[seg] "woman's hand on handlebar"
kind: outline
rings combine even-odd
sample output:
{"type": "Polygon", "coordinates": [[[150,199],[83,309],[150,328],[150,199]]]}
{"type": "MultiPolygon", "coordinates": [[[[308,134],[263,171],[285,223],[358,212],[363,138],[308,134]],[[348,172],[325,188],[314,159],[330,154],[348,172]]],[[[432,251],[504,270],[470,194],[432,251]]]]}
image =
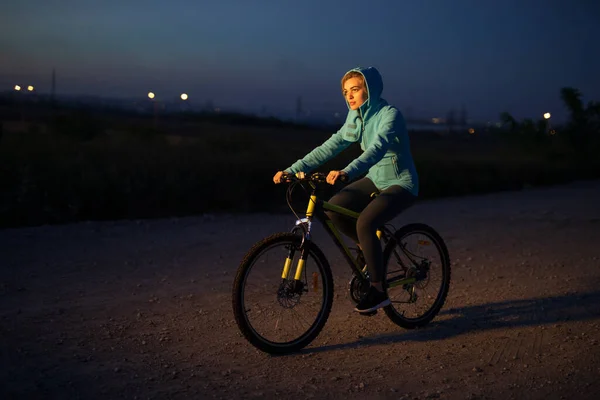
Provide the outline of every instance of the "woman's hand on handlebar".
{"type": "Polygon", "coordinates": [[[335,184],[338,179],[341,181],[346,181],[348,177],[347,173],[343,171],[330,171],[325,181],[331,185],[335,184]]]}
{"type": "Polygon", "coordinates": [[[283,171],[279,171],[274,175],[273,180],[273,181],[276,185],[277,184],[281,183],[281,178],[284,173],[283,171]]]}

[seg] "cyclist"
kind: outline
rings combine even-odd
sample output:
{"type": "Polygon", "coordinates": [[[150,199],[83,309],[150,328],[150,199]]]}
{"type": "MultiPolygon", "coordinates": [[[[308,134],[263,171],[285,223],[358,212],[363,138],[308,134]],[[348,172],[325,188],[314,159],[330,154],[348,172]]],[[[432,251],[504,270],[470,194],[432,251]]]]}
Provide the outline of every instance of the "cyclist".
{"type": "Polygon", "coordinates": [[[412,205],[418,196],[419,182],[411,151],[404,117],[398,109],[388,104],[381,96],[383,89],[382,77],[375,67],[351,69],[342,77],[341,86],[349,111],[344,125],[325,142],[283,171],[278,171],[272,180],[280,184],[282,173],[310,172],[335,156],[354,142],[359,142],[363,153],[343,169],[329,172],[326,181],[332,185],[344,175],[350,182],[366,173],[366,176],[348,185],[330,199],[331,203],[362,213],[356,221],[332,212],[327,214],[343,233],[360,245],[365,259],[370,280],[370,287],[364,298],[356,305],[355,312],[369,313],[391,303],[383,287],[384,273],[382,247],[375,233],[378,228],[412,205]],[[375,192],[380,194],[372,200],[370,195],[375,192]]]}

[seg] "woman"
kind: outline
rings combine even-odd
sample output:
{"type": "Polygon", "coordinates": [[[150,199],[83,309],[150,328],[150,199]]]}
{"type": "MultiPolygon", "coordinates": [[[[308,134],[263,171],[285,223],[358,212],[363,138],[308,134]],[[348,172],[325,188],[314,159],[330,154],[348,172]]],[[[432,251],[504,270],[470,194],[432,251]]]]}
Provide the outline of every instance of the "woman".
{"type": "MultiPolygon", "coordinates": [[[[383,287],[384,274],[382,248],[375,231],[415,202],[418,192],[418,177],[410,150],[409,139],[404,119],[400,111],[386,102],[381,96],[383,85],[381,76],[375,67],[350,69],[342,78],[342,91],[349,109],[348,116],[342,128],[314,150],[285,170],[286,173],[309,172],[338,154],[354,142],[359,141],[363,153],[342,170],[329,172],[327,182],[332,185],[342,176],[346,176],[350,182],[366,172],[366,176],[350,184],[331,198],[329,202],[361,213],[356,223],[336,213],[327,212],[342,232],[360,244],[366,262],[371,284],[368,292],[354,309],[361,313],[369,313],[391,303],[383,287]],[[373,201],[370,196],[374,191],[380,193],[373,201]]],[[[278,171],[273,178],[275,183],[280,183],[283,171],[278,171]]]]}

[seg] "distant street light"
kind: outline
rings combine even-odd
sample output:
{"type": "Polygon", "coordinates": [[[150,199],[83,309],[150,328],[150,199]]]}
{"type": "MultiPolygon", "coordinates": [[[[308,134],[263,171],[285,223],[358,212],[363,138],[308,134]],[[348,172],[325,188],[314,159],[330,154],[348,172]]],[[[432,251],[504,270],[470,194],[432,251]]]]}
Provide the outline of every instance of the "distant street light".
{"type": "Polygon", "coordinates": [[[29,92],[32,92],[34,89],[35,88],[31,85],[29,85],[27,89],[29,92]]]}
{"type": "Polygon", "coordinates": [[[187,100],[188,99],[188,95],[186,93],[182,93],[180,97],[183,101],[187,100]]]}
{"type": "Polygon", "coordinates": [[[546,129],[549,134],[553,135],[557,132],[553,129],[552,129],[550,121],[551,115],[551,113],[547,112],[546,111],[543,116],[546,121],[546,129]]]}
{"type": "MultiPolygon", "coordinates": [[[[18,103],[20,106],[21,122],[24,122],[25,120],[25,112],[24,107],[25,109],[24,100],[24,96],[22,95],[17,95],[18,97],[18,103]]],[[[20,85],[15,85],[14,88],[15,91],[20,92],[21,92],[21,88],[22,89],[20,85]]]]}
{"type": "Polygon", "coordinates": [[[149,92],[148,95],[147,95],[150,100],[152,100],[153,106],[153,112],[154,128],[157,129],[158,123],[158,102],[153,99],[155,99],[155,95],[153,92],[149,92]]]}

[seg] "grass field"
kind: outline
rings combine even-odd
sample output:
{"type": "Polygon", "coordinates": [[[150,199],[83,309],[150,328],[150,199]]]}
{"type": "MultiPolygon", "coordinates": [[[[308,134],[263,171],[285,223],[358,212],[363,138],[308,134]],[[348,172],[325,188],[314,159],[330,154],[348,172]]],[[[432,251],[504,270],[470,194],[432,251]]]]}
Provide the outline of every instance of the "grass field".
{"type": "MultiPolygon", "coordinates": [[[[275,171],[283,169],[325,140],[332,133],[308,127],[273,122],[258,124],[256,120],[199,119],[164,121],[156,131],[150,120],[115,117],[110,119],[78,115],[41,123],[6,129],[0,140],[0,227],[10,227],[62,223],[84,220],[167,217],[222,212],[280,211],[285,209],[284,188],[271,183],[275,171]]],[[[560,135],[531,139],[515,137],[502,132],[469,134],[460,132],[445,136],[416,132],[411,134],[411,143],[420,179],[421,199],[497,191],[600,177],[600,165],[596,158],[581,158],[560,135]]],[[[323,171],[343,167],[361,151],[356,145],[322,167],[323,171]]]]}

